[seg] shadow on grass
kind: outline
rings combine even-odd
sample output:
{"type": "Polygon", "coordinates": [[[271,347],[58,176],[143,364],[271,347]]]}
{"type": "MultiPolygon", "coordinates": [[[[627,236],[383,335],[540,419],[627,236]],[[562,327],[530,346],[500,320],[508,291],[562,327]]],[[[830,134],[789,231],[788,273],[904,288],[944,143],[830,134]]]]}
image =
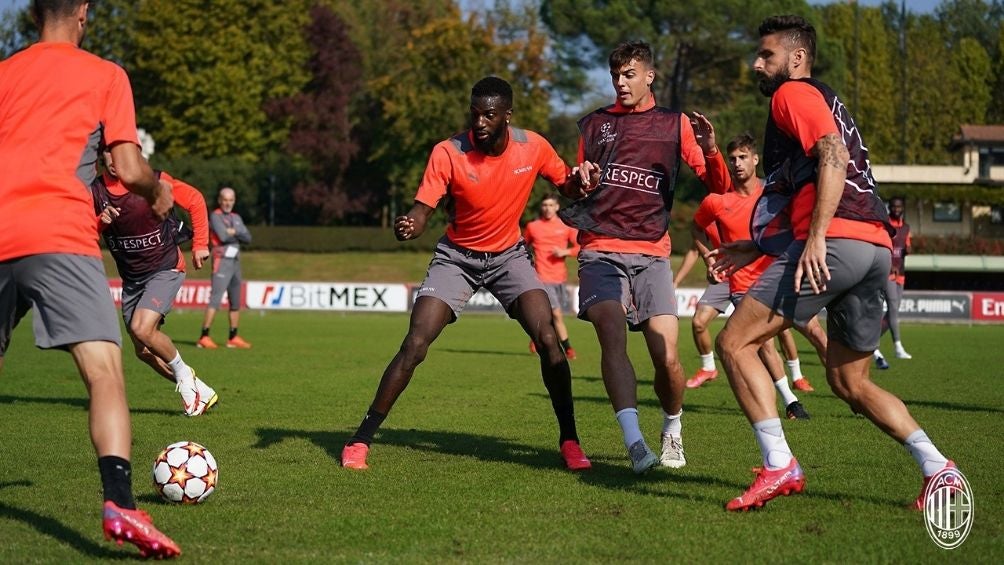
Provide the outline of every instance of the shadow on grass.
{"type": "Polygon", "coordinates": [[[530,355],[529,353],[517,352],[509,350],[485,350],[467,349],[445,348],[436,349],[437,351],[448,353],[483,355],[495,355],[512,356],[525,357],[528,359],[534,359],[534,356],[530,355]]]}
{"type": "Polygon", "coordinates": [[[1004,409],[997,407],[983,406],[967,404],[961,404],[939,401],[910,400],[903,398],[903,402],[909,407],[919,406],[918,407],[932,408],[949,411],[974,412],[999,413],[1004,413],[1004,409]]]}
{"type": "MultiPolygon", "coordinates": [[[[384,429],[378,434],[374,449],[378,449],[380,445],[391,445],[407,449],[460,457],[473,458],[485,462],[514,464],[540,470],[552,470],[564,468],[556,448],[544,448],[510,441],[495,437],[452,432],[384,429]]],[[[626,459],[609,462],[600,458],[592,458],[592,470],[574,474],[578,479],[587,485],[661,497],[716,503],[721,501],[689,491],[685,485],[695,483],[707,486],[723,486],[738,490],[741,485],[702,475],[680,475],[658,467],[647,475],[638,476],[633,474],[626,459]],[[666,492],[666,482],[683,487],[677,492],[666,492]]],[[[323,449],[335,462],[340,462],[341,448],[351,435],[347,433],[264,428],[256,430],[259,440],[252,448],[265,449],[288,439],[304,439],[323,449]]]]}
{"type": "MultiPolygon", "coordinates": [[[[129,559],[138,558],[139,554],[132,555],[100,545],[54,518],[0,502],[0,518],[20,521],[30,526],[40,533],[53,538],[68,545],[80,553],[90,557],[106,559],[129,559]]],[[[0,489],[19,486],[30,487],[34,485],[31,481],[21,480],[0,483],[0,489]]]]}
{"type": "MultiPolygon", "coordinates": [[[[89,406],[89,399],[84,397],[35,397],[4,395],[0,395],[0,404],[13,404],[21,402],[26,403],[53,404],[59,404],[82,409],[87,410],[89,406]]],[[[146,414],[173,415],[180,414],[181,411],[150,408],[138,408],[130,407],[130,413],[137,414],[146,414]]]]}

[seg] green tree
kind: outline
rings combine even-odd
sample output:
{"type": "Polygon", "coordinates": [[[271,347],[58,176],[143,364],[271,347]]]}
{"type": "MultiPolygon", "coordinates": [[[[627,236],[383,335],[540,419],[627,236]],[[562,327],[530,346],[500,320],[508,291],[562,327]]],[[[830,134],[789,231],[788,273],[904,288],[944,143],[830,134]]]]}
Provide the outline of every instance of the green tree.
{"type": "Polygon", "coordinates": [[[956,109],[964,103],[962,95],[957,89],[957,83],[951,66],[945,63],[952,60],[939,23],[932,16],[910,16],[906,32],[906,58],[900,63],[906,65],[905,76],[910,89],[906,126],[907,135],[903,142],[906,147],[906,164],[948,164],[952,160],[946,148],[959,124],[956,109]]]}
{"type": "Polygon", "coordinates": [[[582,66],[606,65],[607,55],[613,47],[625,40],[643,39],[652,46],[658,75],[657,82],[653,85],[657,101],[664,106],[679,109],[710,109],[723,106],[732,98],[733,84],[739,77],[743,62],[749,59],[758,38],[756,29],[765,16],[780,13],[812,13],[804,0],[763,1],[757,0],[697,0],[686,2],[667,0],[640,2],[632,0],[543,0],[541,8],[544,20],[560,42],[570,42],[582,48],[582,66]]]}
{"type": "Polygon", "coordinates": [[[847,60],[845,85],[837,91],[853,115],[869,148],[872,162],[890,162],[901,155],[898,138],[896,84],[892,56],[895,47],[894,36],[887,28],[881,11],[877,8],[862,7],[856,4],[830,4],[820,9],[823,31],[827,37],[840,43],[847,60]]]}
{"type": "Polygon", "coordinates": [[[990,57],[979,41],[968,36],[957,40],[951,53],[951,75],[957,91],[964,94],[960,104],[953,113],[959,124],[985,124],[992,96],[991,87],[993,77],[990,57]]]}
{"type": "Polygon", "coordinates": [[[996,58],[993,63],[994,77],[991,87],[991,93],[996,93],[996,96],[992,96],[988,111],[987,119],[988,123],[1004,123],[1004,96],[1000,95],[1004,92],[1004,25],[999,27],[997,45],[998,45],[996,58]]]}
{"type": "Polygon", "coordinates": [[[233,155],[253,162],[270,148],[277,148],[287,136],[287,124],[268,120],[261,106],[267,100],[289,96],[299,91],[309,78],[305,63],[309,55],[302,30],[308,21],[307,0],[290,0],[280,3],[263,0],[216,0],[208,12],[204,3],[193,0],[144,0],[128,13],[132,20],[132,35],[121,44],[133,46],[133,51],[122,55],[133,79],[139,124],[153,132],[159,151],[171,157],[191,155],[214,157],[233,155]]]}

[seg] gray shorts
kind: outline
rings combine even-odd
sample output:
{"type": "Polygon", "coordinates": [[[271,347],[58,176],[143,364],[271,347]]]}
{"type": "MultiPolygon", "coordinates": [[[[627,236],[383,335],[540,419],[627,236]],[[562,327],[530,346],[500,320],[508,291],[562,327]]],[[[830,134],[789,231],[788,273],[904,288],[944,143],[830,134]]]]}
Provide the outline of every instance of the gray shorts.
{"type": "Polygon", "coordinates": [[[0,262],[0,356],[5,354],[14,328],[27,312],[30,306],[34,306],[33,327],[36,346],[40,348],[62,348],[77,343],[93,341],[109,341],[121,346],[121,334],[102,261],[95,257],[67,254],[40,254],[0,262]]]}
{"type": "Polygon", "coordinates": [[[519,296],[528,291],[544,289],[531,262],[525,243],[522,239],[508,249],[497,253],[475,251],[458,246],[444,236],[437,245],[425,278],[416,293],[416,299],[427,296],[434,297],[446,303],[454,313],[454,321],[458,318],[469,300],[478,289],[484,287],[498,300],[509,315],[513,316],[511,308],[519,296]]]}
{"type": "Polygon", "coordinates": [[[822,294],[814,294],[804,277],[800,293],[794,292],[794,274],[806,241],[795,241],[768,268],[748,292],[751,296],[802,328],[825,307],[827,311],[827,332],[830,339],[835,339],[852,350],[863,352],[872,351],[878,347],[881,330],[884,291],[890,267],[891,254],[888,248],[862,241],[849,239],[827,239],[827,263],[831,278],[822,294]]]}
{"type": "Polygon", "coordinates": [[[730,289],[728,280],[708,285],[699,300],[698,305],[703,305],[711,307],[720,313],[725,313],[730,303],[730,289]]]}
{"type": "Polygon", "coordinates": [[[568,304],[568,291],[566,285],[563,283],[543,283],[544,289],[547,294],[552,310],[564,311],[568,304]]]}
{"type": "Polygon", "coordinates": [[[214,260],[209,307],[218,310],[221,304],[224,291],[226,291],[229,301],[229,309],[233,311],[240,310],[242,302],[241,290],[242,276],[239,258],[222,258],[214,260]]]}
{"type": "Polygon", "coordinates": [[[185,273],[173,270],[166,270],[157,272],[139,281],[123,281],[122,302],[122,315],[127,327],[130,325],[136,309],[140,308],[158,312],[162,317],[167,315],[173,307],[173,303],[185,279],[185,273]]]}
{"type": "Polygon", "coordinates": [[[620,302],[625,309],[627,322],[631,331],[639,331],[643,322],[657,315],[669,315],[678,316],[676,296],[671,267],[668,258],[637,254],[613,253],[591,251],[582,251],[579,255],[579,318],[588,320],[587,311],[593,305],[601,301],[614,300],[620,302]]]}

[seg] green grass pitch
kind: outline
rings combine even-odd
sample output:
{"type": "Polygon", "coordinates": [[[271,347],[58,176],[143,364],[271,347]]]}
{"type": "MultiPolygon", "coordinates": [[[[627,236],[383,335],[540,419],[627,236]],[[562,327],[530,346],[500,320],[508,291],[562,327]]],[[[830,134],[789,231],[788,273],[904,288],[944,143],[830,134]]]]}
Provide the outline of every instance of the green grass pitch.
{"type": "MultiPolygon", "coordinates": [[[[376,438],[365,473],[340,468],[339,451],[367,409],[381,373],[407,329],[407,315],[249,312],[242,317],[242,335],[255,344],[251,351],[195,349],[202,312],[172,313],[164,329],[175,338],[185,358],[222,398],[206,417],[185,418],[174,388],[125,351],[125,362],[133,428],[134,489],[140,504],[183,549],[182,559],[192,562],[424,562],[890,562],[1000,562],[1004,557],[1004,446],[1004,326],[904,325],[904,339],[914,358],[872,376],[903,399],[934,441],[959,464],[974,488],[974,525],[966,543],[949,553],[929,540],[922,516],[903,508],[920,490],[919,472],[906,451],[848,408],[827,389],[818,363],[801,337],[803,369],[818,390],[800,396],[813,420],[785,423],[786,434],[809,479],[805,494],[774,500],[758,513],[726,514],[722,505],[749,485],[759,452],[724,378],[685,395],[684,432],[688,465],[681,470],[659,469],[643,477],[633,476],[599,374],[599,352],[591,328],[584,322],[567,320],[580,359],[572,362],[579,434],[595,468],[579,475],[564,471],[557,456],[555,423],[535,361],[517,324],[499,315],[466,315],[442,334],[376,438]],[[220,462],[220,486],[201,506],[175,506],[159,501],[150,482],[150,467],[160,448],[185,439],[206,445],[220,462]]],[[[87,429],[86,394],[68,354],[35,350],[28,319],[17,330],[0,377],[0,563],[93,561],[129,557],[137,552],[105,542],[100,535],[100,483],[87,429]]],[[[651,368],[641,337],[633,334],[629,348],[639,376],[640,417],[649,443],[657,446],[661,417],[651,386],[651,368]]],[[[681,324],[681,355],[688,376],[698,366],[686,319],[681,324]]],[[[215,337],[222,338],[224,321],[217,320],[215,337]]]]}

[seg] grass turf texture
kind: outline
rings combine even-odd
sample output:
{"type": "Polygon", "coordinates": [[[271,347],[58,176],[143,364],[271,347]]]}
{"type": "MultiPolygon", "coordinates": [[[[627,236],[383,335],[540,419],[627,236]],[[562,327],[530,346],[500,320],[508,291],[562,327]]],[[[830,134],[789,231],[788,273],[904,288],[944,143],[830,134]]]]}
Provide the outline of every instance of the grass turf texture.
{"type": "MultiPolygon", "coordinates": [[[[579,475],[564,471],[558,459],[554,419],[534,360],[518,325],[497,315],[467,315],[445,331],[383,427],[370,453],[370,471],[356,472],[338,467],[339,451],[364,414],[383,368],[397,349],[407,327],[406,315],[290,313],[244,314],[241,333],[256,345],[251,351],[195,349],[201,312],[173,313],[164,329],[175,337],[184,357],[221,396],[220,405],[203,418],[184,418],[174,388],[127,352],[125,362],[133,426],[134,489],[140,504],[183,549],[185,560],[201,562],[510,562],[707,561],[773,563],[791,558],[809,562],[933,562],[943,559],[1000,562],[1004,555],[1001,424],[1004,411],[1004,327],[903,326],[912,361],[890,360],[892,370],[872,373],[877,381],[904,399],[933,440],[958,462],[974,489],[975,525],[963,546],[947,554],[928,538],[921,515],[903,508],[920,490],[919,472],[907,451],[854,414],[826,388],[818,363],[801,337],[803,369],[818,391],[799,395],[814,419],[785,424],[786,433],[809,478],[805,494],[773,500],[762,511],[730,515],[721,506],[751,484],[750,466],[759,465],[758,449],[723,377],[685,395],[684,432],[688,465],[679,471],[660,468],[643,477],[633,476],[598,372],[599,354],[591,328],[583,322],[568,320],[579,359],[572,364],[580,436],[595,468],[579,475]],[[150,467],[160,449],[182,439],[207,445],[220,463],[220,488],[200,507],[161,503],[150,482],[150,467]]],[[[100,482],[86,427],[86,395],[68,354],[35,350],[27,318],[17,329],[0,378],[0,432],[4,456],[0,471],[0,562],[72,562],[122,558],[137,553],[103,541],[100,532],[100,482]]],[[[640,336],[632,335],[629,348],[639,375],[640,420],[649,443],[657,449],[661,417],[651,386],[651,367],[640,336]]],[[[686,319],[681,325],[681,354],[688,377],[698,365],[686,319]]]]}

